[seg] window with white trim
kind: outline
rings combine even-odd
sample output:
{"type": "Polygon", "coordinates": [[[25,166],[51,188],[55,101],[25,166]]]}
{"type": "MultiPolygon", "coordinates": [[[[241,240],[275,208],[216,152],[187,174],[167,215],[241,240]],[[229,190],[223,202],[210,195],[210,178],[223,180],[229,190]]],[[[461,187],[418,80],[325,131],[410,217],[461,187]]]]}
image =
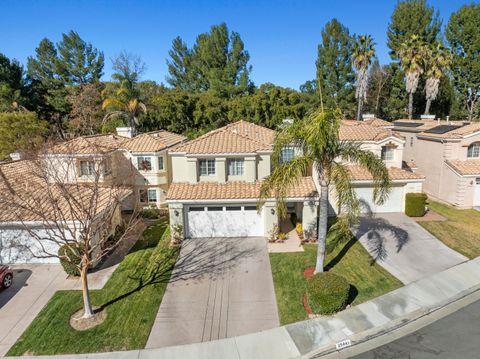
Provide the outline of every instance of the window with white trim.
{"type": "Polygon", "coordinates": [[[228,162],[228,174],[231,176],[242,176],[244,173],[244,159],[230,159],[228,162]]]}
{"type": "Polygon", "coordinates": [[[215,175],[215,160],[213,159],[203,159],[199,160],[199,172],[200,176],[211,176],[215,175]]]}
{"type": "Polygon", "coordinates": [[[467,153],[467,157],[470,158],[476,158],[480,157],[480,143],[472,143],[468,148],[467,153]]]}
{"type": "Polygon", "coordinates": [[[137,168],[140,170],[144,171],[148,171],[152,170],[152,164],[151,157],[140,156],[138,157],[137,158],[137,168]]]}
{"type": "Polygon", "coordinates": [[[281,163],[284,163],[293,160],[295,156],[295,151],[293,147],[286,147],[281,150],[281,154],[280,159],[281,163]]]}
{"type": "Polygon", "coordinates": [[[156,203],[157,201],[157,190],[155,189],[140,189],[139,192],[139,201],[142,203],[156,203]]]}
{"type": "Polygon", "coordinates": [[[81,160],[80,163],[80,175],[83,176],[93,176],[95,173],[95,168],[94,161],[90,160],[81,160]]]}
{"type": "Polygon", "coordinates": [[[393,160],[394,158],[394,147],[390,146],[382,146],[381,155],[381,159],[384,160],[393,160]]]}
{"type": "Polygon", "coordinates": [[[158,156],[158,169],[160,170],[164,170],[164,159],[161,155],[159,158],[158,156]]]}

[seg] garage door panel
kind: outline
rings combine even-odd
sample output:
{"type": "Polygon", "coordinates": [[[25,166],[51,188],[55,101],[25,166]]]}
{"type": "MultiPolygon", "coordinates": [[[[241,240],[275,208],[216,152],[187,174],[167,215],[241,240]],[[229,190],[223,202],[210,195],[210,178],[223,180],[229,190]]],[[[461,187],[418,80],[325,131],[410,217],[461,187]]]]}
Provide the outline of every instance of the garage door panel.
{"type": "Polygon", "coordinates": [[[360,201],[361,209],[361,213],[382,213],[403,212],[404,186],[391,187],[391,191],[387,199],[384,204],[378,205],[374,203],[373,194],[373,188],[369,187],[360,187],[355,189],[357,195],[360,201]]]}
{"type": "Polygon", "coordinates": [[[263,223],[262,216],[255,210],[245,210],[245,206],[241,206],[239,211],[237,206],[228,206],[230,210],[226,210],[225,206],[221,210],[204,210],[202,211],[189,209],[187,213],[187,220],[188,236],[192,238],[219,237],[238,237],[263,236],[263,223]]]}

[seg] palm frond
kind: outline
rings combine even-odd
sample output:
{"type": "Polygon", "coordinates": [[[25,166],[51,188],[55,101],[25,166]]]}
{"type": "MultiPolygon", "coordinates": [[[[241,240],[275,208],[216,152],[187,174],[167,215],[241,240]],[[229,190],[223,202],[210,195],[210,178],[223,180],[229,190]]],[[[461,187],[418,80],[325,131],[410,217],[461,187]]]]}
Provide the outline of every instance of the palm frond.
{"type": "Polygon", "coordinates": [[[358,219],[360,212],[360,204],[354,188],[352,186],[351,173],[346,164],[335,162],[331,170],[330,179],[335,188],[339,212],[339,216],[346,218],[348,223],[355,223],[358,219]],[[346,211],[342,211],[343,208],[346,211]]]}
{"type": "Polygon", "coordinates": [[[104,100],[102,104],[102,109],[105,110],[110,108],[114,108],[119,109],[125,108],[125,103],[115,98],[108,98],[104,100]]]}

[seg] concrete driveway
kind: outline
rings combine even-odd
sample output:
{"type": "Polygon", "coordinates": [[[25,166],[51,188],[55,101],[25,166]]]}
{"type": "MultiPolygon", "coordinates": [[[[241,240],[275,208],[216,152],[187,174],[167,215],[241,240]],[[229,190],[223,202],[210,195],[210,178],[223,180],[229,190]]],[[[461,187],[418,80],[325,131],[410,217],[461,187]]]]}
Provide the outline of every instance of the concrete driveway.
{"type": "Polygon", "coordinates": [[[7,352],[33,320],[58,288],[61,287],[65,280],[65,274],[60,264],[27,264],[23,265],[13,265],[14,273],[14,280],[13,284],[10,288],[0,291],[0,357],[4,356],[7,352]]]}
{"type": "Polygon", "coordinates": [[[447,269],[469,259],[449,248],[409,217],[402,213],[386,213],[361,218],[360,224],[351,229],[354,234],[378,263],[405,284],[410,283],[429,275],[447,269]]]}
{"type": "Polygon", "coordinates": [[[216,238],[214,239],[193,239],[185,241],[159,310],[146,347],[152,348],[201,342],[230,337],[272,328],[279,326],[279,319],[266,241],[262,238],[216,238]]]}

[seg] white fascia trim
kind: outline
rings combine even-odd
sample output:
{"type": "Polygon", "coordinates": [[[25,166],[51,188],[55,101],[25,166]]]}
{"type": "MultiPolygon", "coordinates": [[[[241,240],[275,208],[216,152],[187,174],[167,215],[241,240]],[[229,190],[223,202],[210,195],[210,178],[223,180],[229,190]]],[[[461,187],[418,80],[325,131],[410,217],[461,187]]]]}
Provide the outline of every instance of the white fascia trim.
{"type": "MultiPolygon", "coordinates": [[[[202,199],[196,200],[165,200],[169,204],[174,204],[178,203],[183,204],[210,204],[233,203],[257,203],[259,199],[255,198],[250,198],[248,199],[220,199],[200,200],[202,199]]],[[[314,200],[318,200],[318,196],[316,197],[298,197],[286,198],[285,201],[296,202],[302,202],[314,199],[314,200]]],[[[269,198],[264,200],[266,202],[276,202],[276,198],[269,198]]]]}
{"type": "MultiPolygon", "coordinates": [[[[11,227],[20,228],[29,227],[36,228],[34,227],[44,228],[47,226],[55,226],[57,222],[53,221],[44,222],[42,221],[23,221],[25,222],[17,221],[8,221],[4,222],[0,222],[0,227],[11,227]]],[[[77,225],[81,224],[80,222],[76,221],[67,221],[63,222],[64,227],[65,226],[77,225]]]]}
{"type": "Polygon", "coordinates": [[[383,139],[376,142],[376,143],[380,144],[388,142],[393,140],[394,141],[403,144],[404,144],[407,142],[403,139],[401,139],[397,137],[393,136],[389,136],[389,137],[383,139]]]}
{"type": "Polygon", "coordinates": [[[440,143],[447,142],[460,142],[461,140],[462,139],[448,138],[442,138],[432,137],[424,135],[417,135],[418,140],[419,139],[432,141],[437,142],[442,142],[440,143]]]}
{"type": "MultiPolygon", "coordinates": [[[[413,179],[409,180],[391,180],[392,183],[396,183],[400,184],[404,183],[405,184],[410,183],[425,182],[425,179],[413,179]]],[[[369,180],[355,180],[350,182],[353,184],[369,184],[373,185],[374,183],[373,181],[369,180]]]]}
{"type": "Polygon", "coordinates": [[[171,156],[185,156],[186,154],[186,152],[173,152],[169,151],[168,154],[171,156]]]}
{"type": "Polygon", "coordinates": [[[479,174],[467,174],[465,175],[461,174],[457,171],[451,166],[446,162],[443,163],[453,172],[458,176],[464,178],[475,178],[480,176],[480,172],[479,174]]]}
{"type": "Polygon", "coordinates": [[[55,158],[66,158],[70,159],[81,158],[88,158],[99,159],[111,154],[115,152],[117,150],[115,150],[103,153],[89,154],[78,154],[74,153],[70,154],[51,154],[43,155],[40,157],[46,158],[50,157],[55,158]]]}
{"type": "Polygon", "coordinates": [[[185,156],[188,158],[201,158],[220,157],[229,157],[233,156],[238,157],[252,156],[256,156],[258,154],[254,153],[235,153],[231,152],[233,153],[224,153],[204,154],[186,154],[185,156]]]}
{"type": "Polygon", "coordinates": [[[464,138],[466,139],[480,134],[480,131],[477,131],[473,133],[468,135],[463,136],[463,138],[464,138]]]}

